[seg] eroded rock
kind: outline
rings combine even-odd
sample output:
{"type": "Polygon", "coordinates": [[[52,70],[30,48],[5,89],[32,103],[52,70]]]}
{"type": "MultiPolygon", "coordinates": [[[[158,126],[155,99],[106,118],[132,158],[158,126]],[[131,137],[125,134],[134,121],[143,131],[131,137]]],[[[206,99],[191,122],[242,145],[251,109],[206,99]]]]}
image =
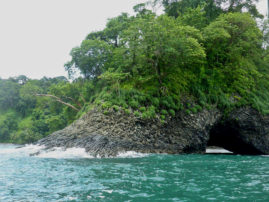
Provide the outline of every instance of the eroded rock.
{"type": "Polygon", "coordinates": [[[132,151],[147,153],[169,153],[173,154],[188,153],[204,153],[209,139],[209,132],[219,119],[220,118],[220,114],[218,110],[204,110],[196,114],[189,115],[180,111],[175,117],[168,119],[166,124],[161,124],[160,120],[143,120],[138,118],[133,115],[128,115],[121,111],[117,112],[112,112],[108,115],[105,115],[97,110],[93,110],[64,129],[56,132],[45,138],[37,142],[36,144],[45,145],[47,149],[55,147],[65,147],[63,148],[78,147],[85,148],[91,155],[104,157],[117,155],[119,152],[132,151]]]}
{"type": "Polygon", "coordinates": [[[204,110],[196,114],[189,115],[183,112],[179,112],[175,117],[171,118],[163,125],[158,119],[150,120],[145,120],[138,118],[133,115],[128,115],[121,111],[117,112],[112,112],[106,115],[97,110],[93,110],[69,126],[62,130],[58,131],[43,139],[36,144],[45,145],[48,150],[54,147],[61,147],[65,148],[78,147],[83,148],[92,155],[104,157],[115,156],[120,152],[131,151],[146,153],[168,153],[172,154],[191,153],[204,153],[207,146],[219,146],[238,154],[250,154],[254,155],[263,154],[269,154],[269,116],[263,116],[256,110],[249,107],[239,109],[235,110],[227,116],[221,116],[221,114],[217,109],[209,110],[204,110]]]}
{"type": "Polygon", "coordinates": [[[247,154],[254,155],[265,154],[269,154],[269,116],[265,116],[261,115],[258,111],[249,107],[244,108],[236,109],[227,117],[223,117],[221,121],[215,125],[211,132],[210,139],[208,145],[219,146],[238,154],[247,154]]]}

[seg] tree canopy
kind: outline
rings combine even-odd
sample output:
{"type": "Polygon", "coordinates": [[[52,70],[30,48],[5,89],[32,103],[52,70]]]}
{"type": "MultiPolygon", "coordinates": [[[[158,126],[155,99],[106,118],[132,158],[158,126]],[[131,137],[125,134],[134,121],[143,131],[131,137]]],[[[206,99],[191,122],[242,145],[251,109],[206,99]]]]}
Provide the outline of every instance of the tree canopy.
{"type": "Polygon", "coordinates": [[[257,11],[254,0],[155,0],[163,5],[165,13],[159,16],[148,8],[148,3],[140,4],[134,7],[135,15],[131,16],[125,13],[108,20],[106,27],[100,31],[89,33],[79,46],[71,50],[71,60],[66,63],[65,67],[73,81],[69,82],[66,78],[62,77],[33,80],[23,76],[7,79],[0,79],[0,141],[21,143],[34,141],[66,126],[93,107],[97,107],[106,114],[112,110],[116,111],[120,109],[144,119],[156,118],[163,122],[181,110],[187,113],[195,113],[205,108],[217,107],[225,113],[239,106],[252,106],[264,114],[269,113],[269,30],[267,20],[261,25],[257,23],[257,19],[262,17],[257,11]]]}

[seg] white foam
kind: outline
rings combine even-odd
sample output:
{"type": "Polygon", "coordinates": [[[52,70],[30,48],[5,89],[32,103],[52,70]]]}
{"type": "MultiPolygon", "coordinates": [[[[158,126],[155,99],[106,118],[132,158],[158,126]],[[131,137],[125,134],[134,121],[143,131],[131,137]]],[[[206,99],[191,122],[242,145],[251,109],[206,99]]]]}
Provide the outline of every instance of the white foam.
{"type": "Polygon", "coordinates": [[[79,198],[75,197],[68,197],[68,200],[77,200],[79,198]]]}
{"type": "Polygon", "coordinates": [[[34,155],[34,157],[43,158],[54,158],[58,159],[63,158],[93,158],[93,156],[89,155],[85,150],[84,148],[70,148],[66,149],[58,147],[53,148],[46,151],[44,146],[30,144],[28,145],[23,146],[9,145],[4,147],[0,149],[0,154],[5,155],[7,155],[15,157],[27,156],[34,155]]]}
{"type": "Polygon", "coordinates": [[[104,190],[102,191],[110,194],[114,191],[112,190],[104,190]]]}
{"type": "Polygon", "coordinates": [[[126,151],[128,152],[123,152],[117,153],[119,154],[115,157],[120,158],[140,158],[148,156],[150,154],[141,153],[133,151],[126,151]]]}
{"type": "Polygon", "coordinates": [[[206,153],[218,153],[225,154],[229,154],[234,153],[227,150],[219,148],[220,149],[206,149],[206,153]]]}
{"type": "MultiPolygon", "coordinates": [[[[100,156],[95,157],[92,155],[86,152],[84,148],[71,148],[65,149],[60,147],[56,147],[48,150],[46,150],[44,146],[29,144],[30,145],[21,146],[21,147],[14,145],[5,145],[7,146],[1,148],[0,150],[0,154],[3,155],[11,155],[15,157],[20,156],[29,156],[33,155],[34,157],[41,158],[48,158],[63,159],[84,158],[100,158],[100,156]]],[[[140,158],[148,156],[150,154],[137,153],[139,152],[132,151],[128,151],[126,152],[121,152],[115,157],[111,157],[114,158],[140,158]]]]}
{"type": "Polygon", "coordinates": [[[40,151],[40,153],[36,156],[39,158],[51,158],[60,159],[85,158],[94,158],[94,157],[86,152],[84,148],[70,148],[66,149],[59,147],[54,148],[49,150],[44,150],[40,151]]]}
{"type": "Polygon", "coordinates": [[[5,155],[5,154],[15,156],[27,156],[33,153],[35,153],[43,149],[45,147],[38,145],[28,144],[30,145],[20,146],[20,147],[15,145],[11,145],[0,149],[0,154],[5,155]]]}

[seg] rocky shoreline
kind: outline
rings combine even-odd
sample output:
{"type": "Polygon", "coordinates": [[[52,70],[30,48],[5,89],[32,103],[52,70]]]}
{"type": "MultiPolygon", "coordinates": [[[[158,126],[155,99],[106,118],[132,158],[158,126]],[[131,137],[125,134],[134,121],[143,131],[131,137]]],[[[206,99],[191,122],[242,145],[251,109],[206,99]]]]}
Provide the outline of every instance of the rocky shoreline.
{"type": "Polygon", "coordinates": [[[204,110],[195,114],[188,114],[181,111],[174,116],[162,123],[157,119],[151,120],[145,120],[136,117],[132,114],[127,114],[120,110],[117,113],[112,111],[106,115],[96,109],[92,110],[69,126],[62,130],[58,131],[43,139],[39,140],[36,144],[43,145],[48,149],[56,147],[61,147],[65,148],[78,147],[83,148],[92,155],[103,157],[116,156],[119,152],[134,151],[144,153],[167,153],[171,154],[194,153],[205,153],[207,146],[219,146],[239,154],[269,154],[269,117],[260,115],[257,111],[251,108],[242,108],[234,111],[228,116],[223,116],[218,109],[204,110]]]}

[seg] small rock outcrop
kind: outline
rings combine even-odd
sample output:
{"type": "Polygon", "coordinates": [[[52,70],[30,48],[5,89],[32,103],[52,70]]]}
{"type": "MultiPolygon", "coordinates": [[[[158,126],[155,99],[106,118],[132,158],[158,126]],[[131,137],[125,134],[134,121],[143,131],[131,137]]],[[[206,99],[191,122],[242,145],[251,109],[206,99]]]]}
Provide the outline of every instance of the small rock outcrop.
{"type": "Polygon", "coordinates": [[[221,121],[214,126],[210,134],[210,139],[208,145],[220,146],[237,154],[247,154],[252,155],[269,154],[269,116],[265,116],[261,115],[258,111],[252,108],[248,107],[237,109],[230,113],[230,115],[226,117],[223,117],[221,121]]]}
{"type": "Polygon", "coordinates": [[[169,119],[166,123],[162,124],[159,120],[145,120],[138,118],[133,115],[128,115],[121,111],[117,112],[112,112],[107,115],[105,115],[96,109],[91,111],[69,126],[62,130],[58,131],[43,139],[37,142],[37,144],[43,145],[48,149],[55,147],[65,147],[63,148],[78,147],[85,148],[87,152],[88,152],[95,156],[107,157],[116,155],[120,152],[131,151],[146,153],[168,153],[172,154],[187,153],[204,153],[209,139],[209,135],[212,128],[220,118],[220,114],[218,110],[204,110],[196,114],[191,114],[189,115],[183,112],[179,112],[175,117],[169,119]]]}

